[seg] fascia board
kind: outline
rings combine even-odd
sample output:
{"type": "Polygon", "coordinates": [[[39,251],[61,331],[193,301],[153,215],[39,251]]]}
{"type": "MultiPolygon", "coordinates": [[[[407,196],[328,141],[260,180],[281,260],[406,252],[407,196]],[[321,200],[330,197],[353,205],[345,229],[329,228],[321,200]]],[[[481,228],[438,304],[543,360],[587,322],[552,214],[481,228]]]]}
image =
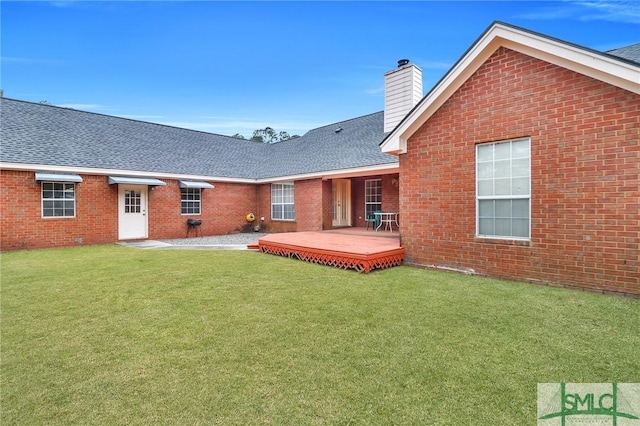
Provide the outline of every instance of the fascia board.
{"type": "Polygon", "coordinates": [[[118,169],[104,169],[45,165],[39,164],[7,163],[5,162],[0,162],[0,169],[15,170],[49,172],[68,173],[95,175],[122,175],[134,177],[152,177],[175,180],[189,180],[212,181],[234,183],[256,183],[255,179],[221,177],[202,175],[177,174],[148,172],[118,169]]]}
{"type": "Polygon", "coordinates": [[[500,38],[500,44],[507,48],[604,82],[635,93],[640,94],[640,67],[599,52],[593,51],[577,46],[512,28],[500,26],[496,32],[496,36],[500,38]]]}
{"type": "Polygon", "coordinates": [[[368,174],[385,174],[397,172],[399,169],[399,163],[395,162],[369,166],[329,171],[324,171],[305,174],[288,175],[259,179],[246,179],[200,175],[157,173],[115,169],[105,169],[58,166],[35,164],[12,163],[0,162],[0,169],[12,170],[50,172],[83,174],[94,175],[122,175],[134,177],[148,177],[152,176],[158,178],[176,180],[195,180],[233,183],[256,184],[310,179],[319,178],[332,178],[340,176],[365,176],[368,174]]]}
{"type": "Polygon", "coordinates": [[[384,174],[397,173],[399,170],[399,163],[395,162],[393,163],[389,163],[377,165],[335,170],[304,174],[282,176],[266,178],[257,180],[256,183],[268,183],[314,179],[320,178],[324,180],[335,178],[365,176],[373,174],[384,174]]]}
{"type": "Polygon", "coordinates": [[[636,93],[640,93],[640,68],[629,63],[576,46],[539,35],[500,24],[496,24],[481,37],[432,90],[405,118],[391,133],[381,145],[382,152],[397,155],[407,152],[407,141],[486,60],[501,46],[579,73],[636,93]]]}

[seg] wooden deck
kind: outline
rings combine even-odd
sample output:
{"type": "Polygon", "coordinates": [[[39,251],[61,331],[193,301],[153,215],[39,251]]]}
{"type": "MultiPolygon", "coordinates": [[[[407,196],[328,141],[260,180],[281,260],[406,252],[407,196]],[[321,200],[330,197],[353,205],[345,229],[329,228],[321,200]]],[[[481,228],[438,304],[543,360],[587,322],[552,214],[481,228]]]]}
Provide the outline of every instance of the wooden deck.
{"type": "Polygon", "coordinates": [[[367,231],[363,228],[349,228],[345,229],[317,232],[298,232],[269,234],[248,247],[255,248],[264,253],[273,254],[343,269],[353,269],[357,271],[367,273],[373,270],[394,267],[403,263],[404,249],[400,246],[398,233],[386,231],[367,231]]]}

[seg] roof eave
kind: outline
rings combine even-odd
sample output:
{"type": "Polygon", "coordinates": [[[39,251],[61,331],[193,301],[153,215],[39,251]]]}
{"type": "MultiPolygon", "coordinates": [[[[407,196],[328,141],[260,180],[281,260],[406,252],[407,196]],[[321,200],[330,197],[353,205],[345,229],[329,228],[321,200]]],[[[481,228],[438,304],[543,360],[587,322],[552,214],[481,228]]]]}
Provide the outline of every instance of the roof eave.
{"type": "Polygon", "coordinates": [[[92,175],[120,175],[134,177],[147,178],[151,177],[161,179],[211,181],[218,182],[260,184],[266,183],[312,179],[328,179],[397,173],[399,168],[399,162],[394,162],[332,170],[290,175],[286,175],[255,179],[218,176],[163,173],[117,169],[105,169],[65,166],[56,166],[41,164],[28,164],[22,163],[0,162],[0,169],[40,172],[70,173],[92,175]]]}
{"type": "Polygon", "coordinates": [[[152,177],[160,179],[183,180],[214,181],[218,182],[239,183],[256,183],[256,179],[206,175],[194,174],[184,174],[144,171],[120,169],[108,169],[68,166],[59,166],[43,164],[11,163],[13,162],[0,162],[0,169],[11,170],[66,173],[71,173],[93,175],[120,175],[143,178],[152,177]]]}
{"type": "Polygon", "coordinates": [[[267,183],[313,179],[321,179],[325,180],[332,179],[358,177],[396,173],[399,171],[399,162],[395,162],[364,166],[339,169],[327,171],[321,171],[303,174],[276,176],[272,177],[257,179],[256,183],[267,183]]]}

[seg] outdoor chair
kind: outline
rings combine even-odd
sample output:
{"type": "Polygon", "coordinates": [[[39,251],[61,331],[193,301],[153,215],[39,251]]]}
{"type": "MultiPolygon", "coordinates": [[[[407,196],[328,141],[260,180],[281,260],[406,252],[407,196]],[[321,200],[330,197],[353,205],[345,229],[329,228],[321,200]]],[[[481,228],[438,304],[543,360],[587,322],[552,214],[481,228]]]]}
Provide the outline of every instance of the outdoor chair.
{"type": "Polygon", "coordinates": [[[380,222],[381,216],[374,214],[379,212],[381,211],[373,211],[375,212],[371,212],[366,216],[365,220],[367,224],[366,228],[368,231],[370,223],[371,224],[373,224],[373,229],[376,229],[380,224],[380,222]]]}

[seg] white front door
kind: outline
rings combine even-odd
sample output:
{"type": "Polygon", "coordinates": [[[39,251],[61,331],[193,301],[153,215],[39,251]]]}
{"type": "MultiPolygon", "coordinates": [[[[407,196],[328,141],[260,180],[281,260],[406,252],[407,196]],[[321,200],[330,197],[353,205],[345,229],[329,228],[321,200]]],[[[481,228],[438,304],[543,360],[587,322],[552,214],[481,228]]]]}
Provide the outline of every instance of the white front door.
{"type": "Polygon", "coordinates": [[[126,185],[120,184],[118,192],[118,237],[120,240],[129,239],[140,239],[148,237],[147,197],[148,193],[148,186],[144,185],[126,185]]]}
{"type": "Polygon", "coordinates": [[[347,179],[335,179],[333,182],[333,218],[332,225],[337,227],[342,226],[351,226],[351,181],[347,179]]]}

